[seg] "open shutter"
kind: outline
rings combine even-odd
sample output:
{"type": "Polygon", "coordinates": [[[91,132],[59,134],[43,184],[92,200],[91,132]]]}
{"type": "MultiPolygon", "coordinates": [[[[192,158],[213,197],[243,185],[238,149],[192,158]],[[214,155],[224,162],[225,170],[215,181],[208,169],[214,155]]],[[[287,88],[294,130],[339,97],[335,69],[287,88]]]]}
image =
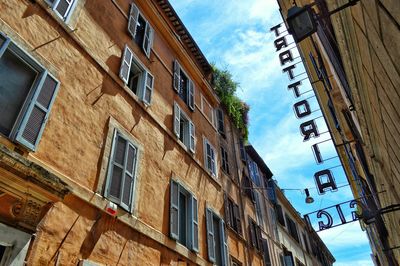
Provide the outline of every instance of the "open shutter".
{"type": "Polygon", "coordinates": [[[254,223],[250,217],[249,219],[249,229],[250,239],[250,243],[252,247],[256,247],[256,234],[254,226],[254,223]]]}
{"type": "Polygon", "coordinates": [[[190,137],[189,148],[192,153],[195,153],[195,127],[192,121],[189,121],[189,129],[190,137]]]}
{"type": "Polygon", "coordinates": [[[256,238],[257,250],[261,252],[262,250],[262,237],[261,228],[260,226],[256,226],[256,238]]]}
{"type": "Polygon", "coordinates": [[[170,235],[172,239],[178,240],[179,236],[179,184],[175,181],[171,179],[170,186],[170,235]]]}
{"type": "Polygon", "coordinates": [[[154,82],[154,78],[150,72],[144,71],[145,78],[143,92],[142,100],[147,104],[150,104],[151,102],[153,92],[154,82]]]}
{"type": "Polygon", "coordinates": [[[193,196],[191,197],[192,203],[192,231],[191,229],[192,235],[192,239],[191,243],[192,243],[191,249],[196,252],[200,251],[199,250],[198,241],[198,208],[197,199],[193,196]]]}
{"type": "Polygon", "coordinates": [[[217,112],[218,130],[221,135],[225,136],[224,123],[224,118],[223,111],[221,109],[217,109],[217,112]]]}
{"type": "Polygon", "coordinates": [[[180,113],[181,111],[179,105],[176,103],[174,103],[174,132],[175,134],[179,139],[180,135],[180,113]]]}
{"type": "Polygon", "coordinates": [[[207,239],[208,253],[208,257],[211,262],[215,263],[215,250],[214,235],[213,220],[213,216],[212,211],[208,208],[206,208],[206,215],[207,235],[207,239]]]}
{"type": "Polygon", "coordinates": [[[125,84],[128,84],[129,72],[130,72],[131,64],[133,56],[133,52],[131,51],[127,45],[125,45],[125,46],[121,62],[121,65],[119,74],[120,78],[124,81],[125,84]]]}
{"type": "Polygon", "coordinates": [[[128,142],[127,144],[125,166],[125,171],[123,183],[123,188],[121,198],[122,203],[126,209],[130,211],[131,210],[131,206],[133,194],[134,180],[134,173],[136,157],[136,149],[132,144],[128,142]]]}
{"type": "Polygon", "coordinates": [[[267,266],[271,265],[271,262],[269,253],[268,240],[266,239],[262,239],[263,255],[264,265],[267,266]]]}
{"type": "Polygon", "coordinates": [[[227,196],[225,192],[224,195],[224,207],[225,221],[228,226],[232,226],[232,224],[230,220],[230,214],[229,201],[227,196]]]}
{"type": "Polygon", "coordinates": [[[241,220],[239,206],[235,204],[233,207],[234,216],[236,228],[237,228],[237,232],[240,234],[242,234],[241,220]]]}
{"type": "Polygon", "coordinates": [[[194,91],[195,89],[194,84],[192,80],[189,80],[189,87],[188,100],[189,106],[192,111],[194,111],[195,107],[194,98],[194,91]]]}
{"type": "Polygon", "coordinates": [[[106,196],[114,202],[120,205],[121,201],[121,194],[125,168],[126,146],[126,140],[120,136],[117,130],[115,130],[114,135],[111,155],[108,172],[106,190],[106,196]]]}
{"type": "Polygon", "coordinates": [[[180,82],[181,84],[180,78],[180,74],[181,70],[180,65],[176,59],[174,62],[174,69],[173,86],[174,90],[179,93],[180,91],[180,82]]]}
{"type": "Polygon", "coordinates": [[[21,144],[32,150],[36,150],[38,144],[49,116],[49,114],[59,87],[59,82],[52,77],[45,71],[41,74],[40,81],[34,94],[26,111],[19,127],[17,131],[15,136],[15,140],[21,144]]]}
{"type": "Polygon", "coordinates": [[[216,165],[215,152],[214,148],[210,146],[210,150],[211,164],[211,171],[213,176],[216,176],[216,165]]]}
{"type": "Polygon", "coordinates": [[[220,230],[221,241],[220,245],[221,245],[220,249],[222,252],[222,265],[224,266],[228,266],[229,261],[228,260],[228,250],[227,237],[225,233],[225,227],[224,222],[221,218],[219,225],[220,225],[219,231],[220,230]]]}
{"type": "Polygon", "coordinates": [[[153,40],[154,35],[154,31],[149,22],[148,21],[146,22],[144,38],[143,43],[143,49],[147,57],[150,58],[150,56],[153,40]]]}
{"type": "Polygon", "coordinates": [[[139,15],[139,11],[137,7],[133,2],[131,5],[129,16],[128,28],[128,32],[130,33],[133,38],[135,38],[137,26],[138,19],[139,15]]]}

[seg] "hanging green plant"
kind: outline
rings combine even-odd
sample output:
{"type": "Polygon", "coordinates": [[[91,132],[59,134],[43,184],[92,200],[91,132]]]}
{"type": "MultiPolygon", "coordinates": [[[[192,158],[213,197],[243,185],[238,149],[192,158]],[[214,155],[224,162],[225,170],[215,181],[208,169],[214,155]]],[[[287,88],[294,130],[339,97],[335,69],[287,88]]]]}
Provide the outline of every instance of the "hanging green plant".
{"type": "Polygon", "coordinates": [[[249,105],[247,104],[236,96],[236,91],[240,84],[236,82],[232,79],[232,74],[227,70],[219,70],[214,64],[212,65],[213,71],[213,83],[215,87],[215,90],[222,104],[226,109],[234,124],[240,131],[243,136],[244,140],[248,140],[248,123],[249,125],[248,113],[250,109],[249,105]]]}

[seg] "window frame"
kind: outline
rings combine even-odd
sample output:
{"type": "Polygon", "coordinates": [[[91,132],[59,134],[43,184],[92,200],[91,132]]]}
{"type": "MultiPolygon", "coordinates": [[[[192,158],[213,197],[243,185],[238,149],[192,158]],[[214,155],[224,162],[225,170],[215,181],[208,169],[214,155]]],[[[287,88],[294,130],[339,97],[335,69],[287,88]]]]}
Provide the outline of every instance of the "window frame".
{"type": "Polygon", "coordinates": [[[234,231],[241,236],[242,236],[241,214],[239,205],[234,202],[233,199],[228,196],[226,192],[224,194],[224,206],[225,224],[234,231]]]}
{"type": "Polygon", "coordinates": [[[195,93],[196,89],[194,83],[187,73],[181,66],[177,59],[175,59],[173,63],[173,86],[172,86],[175,91],[179,96],[183,102],[187,105],[192,112],[196,111],[195,110],[195,93]],[[187,94],[186,99],[182,99],[181,94],[181,75],[184,74],[187,80],[186,82],[187,94]]]}
{"type": "Polygon", "coordinates": [[[178,139],[178,141],[184,145],[192,154],[195,154],[196,150],[196,132],[194,123],[193,123],[189,117],[182,109],[178,104],[177,102],[174,102],[173,109],[173,129],[174,133],[178,139]],[[181,141],[181,125],[180,121],[183,119],[187,121],[185,124],[186,130],[182,133],[185,133],[181,141]]]}
{"type": "Polygon", "coordinates": [[[215,108],[207,101],[206,97],[202,94],[201,95],[201,101],[200,105],[201,111],[204,116],[207,119],[208,123],[209,121],[214,128],[216,124],[215,113],[215,108]],[[206,104],[210,110],[211,119],[204,110],[205,107],[206,104]]]}
{"type": "Polygon", "coordinates": [[[229,261],[229,250],[227,240],[228,242],[228,235],[226,231],[225,221],[210,207],[206,205],[206,212],[205,210],[206,218],[206,235],[207,233],[206,242],[208,254],[208,258],[212,263],[216,263],[216,250],[217,246],[215,242],[215,233],[216,231],[214,227],[214,218],[219,219],[218,227],[218,231],[220,239],[219,247],[221,252],[221,259],[222,265],[228,265],[229,261]],[[211,255],[211,246],[213,252],[211,255]]]}
{"type": "Polygon", "coordinates": [[[28,53],[6,35],[0,32],[0,40],[2,39],[0,46],[0,60],[4,53],[8,50],[20,59],[22,64],[23,64],[37,72],[37,75],[31,86],[27,95],[8,135],[2,135],[22,145],[32,151],[36,151],[44,130],[60,86],[60,82],[43,66],[28,53]],[[39,109],[44,115],[34,143],[30,142],[27,138],[23,136],[28,125],[34,108],[39,109]],[[46,106],[39,102],[39,97],[41,93],[47,79],[53,80],[55,84],[53,92],[46,106]]]}
{"type": "Polygon", "coordinates": [[[217,155],[216,150],[214,147],[206,137],[204,137],[203,140],[204,146],[203,144],[204,154],[204,164],[207,171],[212,177],[217,178],[218,178],[217,170],[218,168],[217,159],[217,155]],[[208,159],[210,157],[211,161],[212,162],[214,167],[208,165],[208,159]],[[207,144],[210,148],[211,153],[212,152],[213,153],[209,155],[208,153],[207,144]],[[213,158],[212,159],[212,154],[215,157],[213,158]]]}
{"type": "Polygon", "coordinates": [[[106,176],[105,181],[105,185],[103,194],[105,198],[116,204],[127,212],[132,213],[134,208],[135,203],[136,189],[138,181],[138,164],[140,156],[140,150],[139,146],[136,141],[129,137],[122,131],[114,127],[114,129],[111,148],[108,161],[106,176]],[[124,162],[123,167],[123,173],[124,179],[121,181],[120,198],[117,198],[110,194],[109,190],[111,185],[116,144],[118,136],[126,141],[126,147],[132,146],[135,150],[135,154],[132,173],[133,184],[130,191],[130,203],[131,204],[127,205],[121,201],[123,201],[123,196],[125,181],[127,158],[128,154],[128,149],[125,150],[124,162]]]}
{"type": "Polygon", "coordinates": [[[127,88],[147,106],[151,105],[151,102],[154,91],[154,87],[155,79],[151,73],[144,65],[136,55],[129,47],[126,43],[121,57],[121,63],[119,72],[119,76],[124,83],[127,88]],[[138,79],[137,90],[136,94],[129,86],[129,79],[131,75],[131,70],[133,64],[140,70],[140,75],[138,79]],[[149,89],[150,93],[150,98],[148,101],[146,98],[146,93],[149,89]],[[148,81],[150,77],[152,81],[150,86],[148,86],[148,81]]]}
{"type": "MultiPolygon", "coordinates": [[[[57,10],[57,8],[60,2],[64,0],[61,0],[45,0],[45,1],[57,16],[61,19],[66,23],[68,23],[75,8],[79,0],[71,0],[71,4],[70,2],[65,16],[62,16],[57,10]]],[[[65,1],[69,1],[67,0],[65,0],[65,1]]]]}
{"type": "Polygon", "coordinates": [[[188,189],[179,181],[171,177],[170,184],[170,211],[169,216],[170,222],[169,233],[170,237],[182,245],[186,247],[192,251],[198,253],[199,251],[199,236],[198,238],[199,230],[198,203],[197,199],[192,192],[188,189]],[[186,220],[188,228],[186,230],[186,243],[181,243],[179,234],[180,232],[180,214],[181,208],[179,204],[180,200],[179,199],[181,193],[185,195],[187,203],[186,208],[186,220]],[[176,211],[177,227],[177,232],[174,232],[173,227],[173,209],[177,210],[176,211]],[[174,201],[173,193],[174,193],[173,189],[174,185],[178,191],[174,191],[177,193],[177,205],[174,201]]]}

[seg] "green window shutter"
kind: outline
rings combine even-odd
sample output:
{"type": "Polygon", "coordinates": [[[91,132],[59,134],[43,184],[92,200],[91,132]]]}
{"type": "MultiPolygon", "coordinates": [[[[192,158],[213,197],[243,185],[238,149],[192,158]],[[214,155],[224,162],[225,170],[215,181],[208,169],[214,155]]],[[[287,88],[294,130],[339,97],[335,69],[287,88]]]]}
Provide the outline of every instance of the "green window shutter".
{"type": "Polygon", "coordinates": [[[192,121],[189,121],[189,129],[190,137],[189,148],[192,153],[195,153],[195,127],[192,121]]]}
{"type": "Polygon", "coordinates": [[[154,82],[154,78],[150,72],[144,71],[144,75],[145,79],[144,80],[144,84],[142,96],[142,100],[147,104],[150,104],[151,102],[153,92],[154,82]]]}
{"type": "Polygon", "coordinates": [[[213,223],[213,214],[211,210],[212,209],[206,208],[206,218],[207,236],[208,256],[209,260],[214,263],[216,261],[215,254],[214,232],[213,223]]]}
{"type": "Polygon", "coordinates": [[[179,184],[171,178],[170,187],[170,235],[172,239],[178,240],[179,238],[179,184]]]}
{"type": "Polygon", "coordinates": [[[15,136],[15,140],[21,144],[32,150],[36,150],[38,144],[49,116],[50,111],[56,96],[59,86],[59,82],[56,80],[45,71],[41,74],[39,83],[27,109],[23,117],[20,125],[15,136]]]}
{"type": "Polygon", "coordinates": [[[173,124],[174,128],[174,132],[175,134],[179,139],[180,135],[180,115],[181,111],[179,105],[176,103],[174,103],[174,122],[173,124]]]}
{"type": "Polygon", "coordinates": [[[228,251],[227,236],[225,233],[225,227],[224,222],[221,218],[219,225],[220,235],[221,239],[220,244],[220,249],[222,253],[222,265],[227,266],[228,266],[229,262],[228,257],[228,251]]]}
{"type": "Polygon", "coordinates": [[[195,88],[194,84],[192,80],[189,80],[189,85],[188,102],[189,106],[192,111],[194,111],[195,107],[195,103],[194,98],[195,100],[194,94],[195,96],[194,92],[195,94],[195,88]]]}
{"type": "Polygon", "coordinates": [[[173,86],[174,90],[178,93],[180,92],[181,80],[180,82],[181,76],[180,78],[181,69],[180,65],[176,59],[174,62],[174,69],[173,86]]]}
{"type": "Polygon", "coordinates": [[[130,9],[128,25],[128,32],[131,34],[132,38],[135,38],[137,26],[138,19],[139,15],[139,11],[137,7],[134,3],[132,3],[130,9]]]}
{"type": "Polygon", "coordinates": [[[151,26],[149,22],[148,21],[146,22],[144,38],[143,43],[143,49],[147,57],[150,58],[150,55],[153,41],[154,35],[154,30],[151,26]]]}
{"type": "Polygon", "coordinates": [[[192,217],[191,230],[192,235],[191,240],[191,249],[196,252],[200,251],[199,250],[198,235],[198,206],[197,199],[193,196],[191,196],[191,203],[192,201],[191,208],[192,217]]]}
{"type": "Polygon", "coordinates": [[[120,78],[124,81],[125,84],[128,84],[129,75],[131,66],[131,64],[133,57],[133,52],[129,49],[128,45],[125,45],[124,51],[123,54],[121,61],[121,65],[119,74],[120,78]]]}

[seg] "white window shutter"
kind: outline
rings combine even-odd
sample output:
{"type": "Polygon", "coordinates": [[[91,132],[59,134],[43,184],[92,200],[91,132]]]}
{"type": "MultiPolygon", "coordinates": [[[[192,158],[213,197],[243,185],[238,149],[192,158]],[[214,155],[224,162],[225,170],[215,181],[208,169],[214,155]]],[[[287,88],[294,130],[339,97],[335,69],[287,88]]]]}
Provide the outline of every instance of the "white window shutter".
{"type": "Polygon", "coordinates": [[[195,96],[194,98],[195,89],[194,84],[192,80],[189,80],[189,91],[188,95],[189,99],[188,100],[189,106],[192,111],[194,111],[195,107],[195,101],[194,103],[195,96]]]}
{"type": "Polygon", "coordinates": [[[133,2],[131,5],[129,16],[128,27],[128,31],[131,35],[134,39],[136,34],[137,25],[139,14],[139,10],[135,4],[133,2]]]}
{"type": "Polygon", "coordinates": [[[224,222],[221,218],[219,225],[220,234],[222,242],[221,245],[220,250],[223,252],[222,257],[222,265],[224,265],[228,266],[228,250],[227,237],[225,233],[225,227],[224,222]]]}
{"type": "Polygon", "coordinates": [[[148,21],[146,22],[144,38],[143,43],[143,50],[148,58],[150,58],[151,49],[154,36],[154,31],[149,22],[148,21]]]}
{"type": "Polygon", "coordinates": [[[24,115],[21,123],[15,136],[15,140],[21,144],[32,150],[35,150],[40,140],[42,134],[50,113],[51,108],[55,99],[59,86],[59,82],[53,78],[45,70],[41,75],[39,84],[36,90],[24,115]]]}
{"type": "Polygon", "coordinates": [[[180,75],[181,69],[180,65],[176,59],[174,62],[174,72],[173,83],[173,87],[175,90],[175,91],[179,93],[180,91],[180,75]]]}
{"type": "Polygon", "coordinates": [[[179,138],[180,136],[180,112],[181,112],[180,108],[177,103],[174,103],[174,131],[175,135],[179,138]]]}
{"type": "Polygon", "coordinates": [[[209,260],[214,263],[215,263],[216,259],[215,258],[215,248],[214,237],[213,218],[213,214],[211,210],[212,209],[206,208],[206,218],[207,236],[208,256],[209,260]]]}
{"type": "Polygon", "coordinates": [[[195,153],[195,140],[196,142],[195,135],[195,127],[192,121],[189,121],[189,125],[190,139],[189,148],[192,153],[195,153]]]}
{"type": "Polygon", "coordinates": [[[170,237],[176,240],[179,239],[179,184],[171,178],[170,187],[170,237]]]}
{"type": "Polygon", "coordinates": [[[128,84],[129,75],[131,66],[132,59],[133,57],[133,53],[127,45],[125,45],[125,46],[121,62],[121,65],[119,74],[120,78],[124,81],[125,84],[128,84]]]}
{"type": "Polygon", "coordinates": [[[198,205],[197,200],[193,195],[191,198],[192,202],[191,207],[192,205],[192,218],[191,231],[192,235],[191,244],[191,249],[196,252],[200,251],[199,250],[198,237],[198,205]]]}
{"type": "Polygon", "coordinates": [[[150,72],[144,71],[144,77],[145,75],[143,87],[142,99],[146,104],[150,104],[151,102],[153,92],[154,82],[154,78],[150,72]]]}

